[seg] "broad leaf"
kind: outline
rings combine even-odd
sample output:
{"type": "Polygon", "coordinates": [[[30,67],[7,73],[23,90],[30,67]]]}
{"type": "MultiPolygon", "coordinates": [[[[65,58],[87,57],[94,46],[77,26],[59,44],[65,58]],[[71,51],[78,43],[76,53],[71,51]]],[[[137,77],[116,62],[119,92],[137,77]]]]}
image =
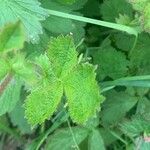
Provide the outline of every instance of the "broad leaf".
{"type": "Polygon", "coordinates": [[[4,27],[0,33],[0,52],[6,52],[11,50],[15,50],[22,49],[24,44],[25,38],[25,33],[24,28],[20,22],[18,22],[14,24],[9,24],[4,27]]]}
{"type": "Polygon", "coordinates": [[[99,130],[94,129],[90,135],[89,134],[88,144],[89,150],[105,150],[105,146],[101,135],[99,131],[99,130]]]}
{"type": "Polygon", "coordinates": [[[63,93],[63,89],[61,83],[58,81],[57,81],[50,85],[48,83],[42,86],[42,85],[36,88],[35,90],[31,91],[31,93],[27,98],[25,102],[25,115],[29,123],[33,126],[37,124],[41,124],[47,119],[49,119],[56,109],[61,99],[63,93]]]}
{"type": "Polygon", "coordinates": [[[15,107],[9,114],[10,119],[13,125],[18,127],[18,128],[21,132],[23,134],[31,133],[31,128],[29,124],[28,124],[26,119],[24,117],[24,108],[21,106],[23,105],[22,101],[18,101],[15,107]]]}
{"type": "Polygon", "coordinates": [[[47,15],[47,11],[44,9],[40,7],[40,2],[39,4],[38,0],[0,0],[0,7],[1,13],[0,18],[1,22],[0,23],[0,27],[5,25],[6,23],[13,22],[19,20],[24,24],[26,30],[27,36],[27,40],[31,40],[33,42],[37,41],[39,38],[39,34],[43,33],[42,32],[42,27],[40,23],[41,20],[44,20],[47,15]]]}
{"type": "Polygon", "coordinates": [[[92,55],[94,59],[94,63],[99,65],[98,66],[97,72],[98,74],[97,76],[99,80],[103,80],[105,77],[109,77],[115,79],[120,78],[127,75],[128,68],[127,68],[129,63],[125,56],[123,52],[118,51],[111,46],[109,44],[107,40],[108,39],[104,40],[101,47],[94,53],[92,55]],[[105,43],[106,41],[106,45],[105,43]]]}
{"type": "Polygon", "coordinates": [[[104,124],[108,125],[112,125],[113,123],[113,125],[119,123],[119,122],[126,114],[137,102],[138,99],[136,97],[132,96],[125,92],[121,92],[111,91],[113,92],[109,92],[106,96],[106,100],[103,104],[103,111],[101,113],[102,120],[104,124]]]}
{"type": "Polygon", "coordinates": [[[77,63],[77,54],[73,40],[71,36],[60,36],[56,38],[52,38],[49,44],[49,47],[47,51],[48,56],[53,65],[55,74],[58,76],[56,77],[63,77],[67,75],[77,63]]]}
{"type": "Polygon", "coordinates": [[[82,124],[86,122],[89,118],[95,115],[96,115],[96,110],[100,109],[100,104],[103,100],[104,98],[100,94],[99,88],[96,82],[95,77],[95,70],[93,66],[89,64],[83,64],[78,66],[66,77],[65,84],[65,93],[68,100],[69,109],[70,115],[73,120],[74,121],[80,124],[82,124]]]}
{"type": "Polygon", "coordinates": [[[79,144],[78,145],[86,138],[88,134],[88,130],[87,130],[83,128],[76,127],[72,127],[71,129],[73,133],[73,136],[69,128],[63,129],[61,129],[55,132],[54,135],[52,135],[48,138],[47,143],[45,149],[50,150],[70,150],[74,148],[76,148],[77,145],[75,144],[79,144]]]}

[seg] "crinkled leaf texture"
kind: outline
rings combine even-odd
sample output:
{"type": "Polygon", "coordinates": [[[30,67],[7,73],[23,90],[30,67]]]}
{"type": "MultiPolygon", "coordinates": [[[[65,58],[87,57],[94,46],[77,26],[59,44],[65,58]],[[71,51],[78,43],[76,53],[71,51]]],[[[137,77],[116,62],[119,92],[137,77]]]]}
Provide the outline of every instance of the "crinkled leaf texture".
{"type": "Polygon", "coordinates": [[[114,22],[117,17],[118,19],[119,15],[120,14],[126,14],[128,16],[132,16],[132,11],[133,11],[131,6],[128,4],[126,0],[104,0],[103,4],[101,5],[101,9],[100,9],[102,16],[103,19],[105,20],[114,22]]]}
{"type": "Polygon", "coordinates": [[[8,24],[4,27],[0,33],[0,52],[6,52],[11,50],[15,50],[22,49],[25,41],[25,33],[23,25],[22,26],[21,22],[17,21],[19,22],[17,22],[13,24],[8,24]]]}
{"type": "Polygon", "coordinates": [[[99,109],[100,105],[100,104],[103,100],[104,99],[103,96],[100,96],[100,91],[95,79],[95,69],[92,65],[88,64],[82,64],[78,66],[66,77],[65,84],[65,92],[68,102],[70,115],[73,121],[78,122],[76,123],[82,124],[86,122],[89,118],[95,115],[96,115],[96,110],[99,109]]]}
{"type": "Polygon", "coordinates": [[[94,63],[97,64],[98,64],[97,74],[98,74],[97,76],[99,80],[103,80],[105,77],[109,77],[113,79],[121,78],[122,77],[127,75],[128,68],[127,68],[129,63],[125,56],[123,52],[118,51],[110,45],[108,43],[107,39],[106,39],[100,48],[96,52],[92,54],[94,58],[94,63]],[[106,43],[108,45],[105,45],[105,41],[106,43]]]}
{"type": "Polygon", "coordinates": [[[95,79],[96,74],[95,73],[95,67],[92,65],[87,63],[85,64],[78,64],[77,54],[73,40],[72,36],[59,36],[58,38],[54,38],[50,41],[48,52],[47,50],[48,58],[46,55],[42,55],[36,59],[35,63],[42,68],[37,70],[44,75],[40,83],[39,82],[39,87],[32,91],[30,95],[27,98],[25,105],[26,110],[25,113],[28,120],[31,125],[41,124],[44,120],[49,118],[53,114],[57,107],[60,101],[64,90],[68,100],[70,115],[73,120],[78,123],[81,124],[85,123],[89,118],[94,116],[97,110],[100,106],[100,104],[103,100],[103,96],[100,95],[100,91],[95,79]]]}
{"type": "Polygon", "coordinates": [[[63,88],[61,82],[57,81],[56,80],[53,84],[49,85],[49,84],[42,86],[37,87],[36,89],[31,92],[31,93],[27,98],[25,102],[25,115],[28,120],[29,123],[33,126],[37,124],[40,124],[44,122],[46,118],[47,119],[50,118],[52,114],[53,114],[57,107],[61,99],[63,92],[63,88]]]}
{"type": "Polygon", "coordinates": [[[40,7],[40,3],[36,0],[0,0],[0,7],[1,13],[0,18],[1,22],[0,23],[0,27],[5,25],[7,23],[13,22],[19,20],[23,23],[26,29],[27,37],[27,39],[32,41],[34,42],[39,39],[39,34],[43,33],[42,32],[42,27],[40,23],[41,20],[44,20],[47,15],[47,11],[44,9],[40,7]]]}
{"type": "Polygon", "coordinates": [[[56,38],[52,38],[49,44],[49,47],[47,53],[49,58],[53,65],[55,74],[58,76],[56,77],[63,77],[67,75],[77,63],[77,54],[76,49],[73,40],[74,39],[70,36],[64,36],[62,35],[56,38]]]}

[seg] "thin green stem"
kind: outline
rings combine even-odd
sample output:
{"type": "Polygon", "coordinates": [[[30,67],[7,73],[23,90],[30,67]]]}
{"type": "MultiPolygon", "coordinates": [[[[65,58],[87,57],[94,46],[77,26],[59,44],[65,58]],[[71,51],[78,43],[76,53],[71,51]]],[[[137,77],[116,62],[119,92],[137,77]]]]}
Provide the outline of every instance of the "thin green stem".
{"type": "Polygon", "coordinates": [[[95,19],[93,19],[81,16],[70,14],[58,11],[52,10],[48,10],[49,15],[51,15],[64,18],[70,19],[83,22],[89,23],[101,26],[106,27],[117,30],[121,31],[126,32],[129,34],[131,34],[137,36],[138,34],[138,33],[134,28],[119,24],[115,23],[112,23],[108,22],[95,19]]]}
{"type": "Polygon", "coordinates": [[[69,119],[67,119],[67,123],[69,128],[72,135],[73,140],[75,144],[75,148],[78,150],[80,150],[80,149],[76,141],[76,139],[73,132],[70,124],[69,119]]]}
{"type": "Polygon", "coordinates": [[[139,35],[135,36],[135,40],[134,41],[133,46],[129,53],[129,59],[131,57],[133,50],[134,50],[138,40],[138,36],[139,35]]]}

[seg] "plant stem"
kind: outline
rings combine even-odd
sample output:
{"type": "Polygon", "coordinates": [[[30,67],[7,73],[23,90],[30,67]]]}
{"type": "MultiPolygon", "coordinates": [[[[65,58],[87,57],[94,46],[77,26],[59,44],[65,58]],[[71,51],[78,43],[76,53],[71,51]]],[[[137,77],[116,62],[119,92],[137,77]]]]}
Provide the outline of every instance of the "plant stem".
{"type": "Polygon", "coordinates": [[[121,31],[126,32],[129,34],[131,34],[137,36],[138,34],[138,33],[134,28],[119,24],[115,23],[108,22],[95,19],[93,19],[81,16],[70,14],[58,11],[52,10],[48,10],[49,15],[51,15],[64,18],[70,19],[83,22],[89,23],[101,26],[106,27],[117,30],[121,31]]]}

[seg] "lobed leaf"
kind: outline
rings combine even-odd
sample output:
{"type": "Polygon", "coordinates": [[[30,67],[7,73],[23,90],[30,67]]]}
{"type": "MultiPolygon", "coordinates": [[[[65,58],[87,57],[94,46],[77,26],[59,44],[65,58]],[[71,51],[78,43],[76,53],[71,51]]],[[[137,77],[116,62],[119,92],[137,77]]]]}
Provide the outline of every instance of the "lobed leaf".
{"type": "Polygon", "coordinates": [[[95,115],[96,115],[96,110],[99,109],[100,105],[100,103],[104,100],[103,96],[100,95],[99,87],[98,86],[95,79],[95,70],[93,66],[89,64],[82,64],[74,68],[74,69],[66,78],[64,84],[65,82],[64,89],[65,87],[65,92],[68,102],[70,115],[73,121],[78,122],[76,123],[82,124],[86,122],[89,118],[95,115]]]}
{"type": "Polygon", "coordinates": [[[25,102],[25,115],[29,123],[33,126],[37,124],[42,124],[45,120],[50,118],[56,109],[61,99],[63,92],[62,84],[58,81],[56,81],[56,82],[50,85],[49,84],[42,86],[42,85],[36,88],[35,90],[31,91],[31,93],[27,98],[25,102]]]}
{"type": "Polygon", "coordinates": [[[47,52],[49,58],[52,63],[54,70],[55,73],[57,77],[63,77],[69,74],[69,73],[72,69],[77,63],[77,54],[75,46],[73,42],[73,38],[70,36],[60,36],[56,38],[52,38],[49,44],[47,52]]]}

